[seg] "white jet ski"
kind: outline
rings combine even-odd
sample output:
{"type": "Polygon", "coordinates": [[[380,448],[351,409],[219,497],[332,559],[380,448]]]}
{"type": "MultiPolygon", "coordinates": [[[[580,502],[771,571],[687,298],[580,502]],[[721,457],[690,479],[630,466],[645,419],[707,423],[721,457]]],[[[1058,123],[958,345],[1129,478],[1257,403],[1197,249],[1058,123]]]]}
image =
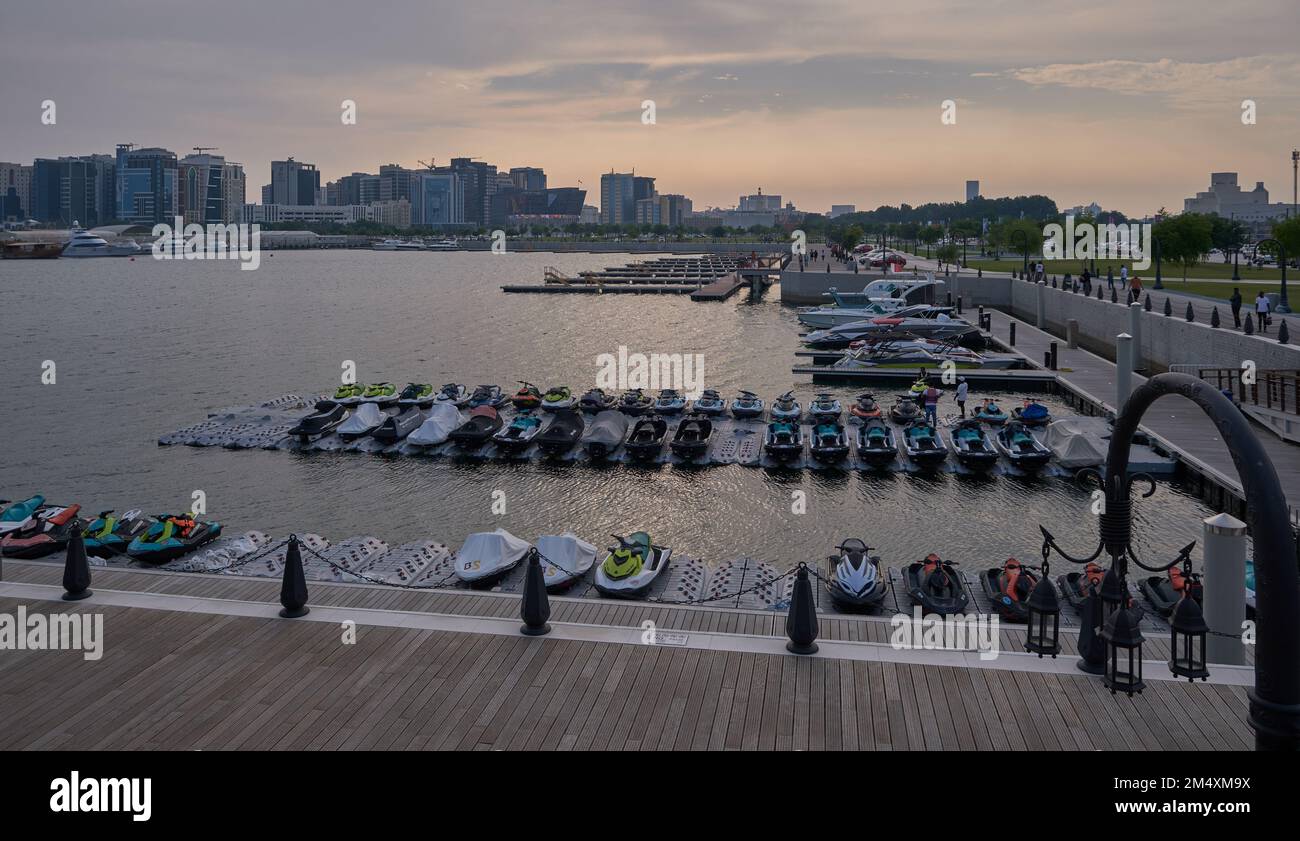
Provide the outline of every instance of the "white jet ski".
{"type": "Polygon", "coordinates": [[[663,572],[668,568],[671,554],[670,548],[653,545],[647,532],[636,532],[628,537],[614,536],[620,545],[610,548],[609,553],[595,574],[595,586],[602,595],[619,598],[637,598],[645,594],[663,572]]]}
{"type": "Polygon", "coordinates": [[[491,532],[476,533],[469,535],[454,561],[455,574],[463,581],[474,586],[489,586],[495,583],[522,561],[532,547],[528,542],[518,538],[502,528],[491,532]]]}
{"type": "Polygon", "coordinates": [[[356,439],[371,433],[380,427],[388,417],[375,402],[367,402],[359,405],[348,419],[343,422],[337,429],[337,433],[342,439],[349,440],[356,439]]]}
{"type": "Polygon", "coordinates": [[[538,538],[536,547],[541,559],[546,589],[553,592],[570,586],[584,576],[595,563],[597,548],[592,544],[582,540],[569,531],[559,535],[546,535],[538,538]]]}
{"type": "Polygon", "coordinates": [[[464,416],[451,402],[436,403],[426,411],[427,418],[422,425],[406,438],[406,442],[411,446],[423,448],[436,446],[446,442],[450,433],[465,422],[464,416]]]}

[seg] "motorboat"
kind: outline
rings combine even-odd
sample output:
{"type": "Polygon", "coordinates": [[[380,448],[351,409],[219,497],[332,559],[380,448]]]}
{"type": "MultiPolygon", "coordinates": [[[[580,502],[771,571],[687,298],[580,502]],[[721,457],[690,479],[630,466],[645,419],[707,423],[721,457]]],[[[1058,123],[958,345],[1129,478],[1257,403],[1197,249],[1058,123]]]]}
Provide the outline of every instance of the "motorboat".
{"type": "Polygon", "coordinates": [[[910,395],[898,395],[894,404],[890,410],[890,419],[896,423],[905,425],[919,418],[921,411],[914,396],[910,395]]]}
{"type": "Polygon", "coordinates": [[[713,430],[713,421],[707,415],[691,415],[680,421],[670,445],[671,452],[687,461],[696,461],[703,457],[707,449],[713,430]]]}
{"type": "Polygon", "coordinates": [[[1053,420],[1047,407],[1030,398],[1025,398],[1023,406],[1011,410],[1012,417],[1028,426],[1045,426],[1053,420]]]}
{"type": "Polygon", "coordinates": [[[502,427],[503,422],[496,408],[488,405],[483,405],[471,409],[465,422],[449,434],[448,438],[463,448],[472,449],[483,445],[502,427]]]}
{"type": "Polygon", "coordinates": [[[389,414],[372,434],[377,441],[388,444],[394,444],[403,440],[422,426],[426,417],[419,407],[412,405],[394,414],[389,414]]]}
{"type": "Polygon", "coordinates": [[[612,454],[619,448],[627,434],[630,421],[627,415],[620,411],[610,409],[599,412],[581,439],[587,454],[593,458],[605,458],[612,454]]]}
{"type": "Polygon", "coordinates": [[[686,399],[676,389],[662,389],[654,405],[654,413],[662,415],[673,415],[682,413],[686,406],[686,399]]]}
{"type": "Polygon", "coordinates": [[[623,394],[619,402],[619,409],[626,414],[635,416],[642,415],[653,406],[654,400],[644,393],[643,389],[637,388],[628,391],[623,394]]]}
{"type": "Polygon", "coordinates": [[[924,560],[909,565],[902,573],[911,601],[922,608],[924,614],[946,616],[963,613],[969,602],[967,590],[955,568],[956,562],[943,560],[938,554],[930,553],[924,560]]]}
{"type": "Polygon", "coordinates": [[[614,535],[617,545],[610,548],[604,561],[596,570],[594,581],[596,589],[604,595],[619,598],[636,598],[646,593],[655,582],[668,568],[672,552],[671,548],[654,545],[648,533],[640,530],[626,537],[614,535]]]}
{"type": "Polygon", "coordinates": [[[1002,410],[994,400],[990,399],[986,399],[982,405],[973,412],[972,417],[980,421],[995,426],[1000,426],[1006,423],[1009,418],[1006,412],[1002,410]]]}
{"type": "Polygon", "coordinates": [[[857,433],[857,445],[859,456],[872,467],[883,467],[893,463],[898,453],[894,430],[878,416],[864,420],[857,433]]]}
{"type": "Polygon", "coordinates": [[[875,400],[873,394],[869,393],[865,393],[857,396],[854,404],[850,408],[850,413],[851,417],[863,420],[882,417],[882,411],[879,405],[875,400]]]}
{"type": "Polygon", "coordinates": [[[388,416],[376,403],[362,403],[337,429],[337,433],[343,440],[353,440],[369,435],[375,431],[384,423],[388,416]]]}
{"type": "Polygon", "coordinates": [[[83,544],[88,555],[103,558],[126,555],[130,543],[148,529],[154,521],[137,509],[128,511],[120,516],[115,516],[112,509],[100,512],[98,516],[87,524],[83,532],[83,544]]]}
{"type": "Polygon", "coordinates": [[[1077,611],[1082,612],[1084,603],[1094,589],[1099,593],[1103,582],[1107,574],[1107,570],[1098,564],[1090,561],[1085,566],[1082,572],[1073,571],[1057,576],[1057,584],[1063,596],[1077,611]]]}
{"type": "Polygon", "coordinates": [[[426,249],[422,243],[398,239],[386,239],[380,242],[372,243],[372,250],[379,251],[422,251],[426,249]]]}
{"type": "Polygon", "coordinates": [[[1036,470],[1044,466],[1052,458],[1052,451],[1035,437],[1025,423],[1013,419],[997,431],[996,440],[998,448],[1012,465],[1023,470],[1036,470]]]}
{"type": "Polygon", "coordinates": [[[361,399],[362,404],[370,403],[382,406],[396,404],[398,392],[395,385],[389,382],[377,382],[366,387],[361,399]]]}
{"type": "Polygon", "coordinates": [[[354,406],[360,403],[367,388],[366,384],[355,383],[350,384],[343,384],[336,389],[332,398],[332,401],[344,406],[354,406]]]}
{"type": "Polygon", "coordinates": [[[869,554],[873,550],[858,538],[845,539],[838,547],[839,555],[827,557],[827,574],[823,579],[828,594],[836,606],[843,610],[857,612],[875,609],[881,605],[887,593],[888,585],[886,576],[882,574],[880,557],[869,554]]]}
{"type": "Polygon", "coordinates": [[[541,402],[541,406],[544,410],[553,411],[572,408],[576,404],[576,400],[572,395],[568,386],[557,386],[549,388],[541,402]]]}
{"type": "Polygon", "coordinates": [[[421,425],[406,438],[406,443],[412,447],[424,448],[441,445],[447,441],[451,433],[465,423],[465,419],[461,412],[451,403],[436,403],[425,412],[425,419],[421,425]]]}
{"type": "Polygon", "coordinates": [[[64,245],[61,256],[73,258],[92,257],[105,257],[112,256],[108,242],[103,238],[83,229],[74,229],[68,242],[64,245]]]}
{"type": "Polygon", "coordinates": [[[504,529],[499,528],[494,531],[470,534],[454,558],[454,572],[459,579],[473,587],[486,587],[496,583],[519,564],[533,548],[528,542],[516,537],[504,529]]]}
{"type": "Polygon", "coordinates": [[[539,433],[535,440],[542,452],[550,456],[560,455],[570,450],[582,437],[585,427],[585,422],[582,416],[576,409],[555,410],[547,426],[539,433]]]}
{"type": "Polygon", "coordinates": [[[1026,605],[1029,595],[1039,581],[1036,568],[1025,565],[1014,558],[1010,558],[1000,567],[990,568],[981,573],[980,578],[982,589],[1004,621],[1023,623],[1027,620],[1028,611],[1026,605]]]}
{"type": "Polygon", "coordinates": [[[768,423],[764,444],[764,449],[770,456],[779,461],[786,461],[796,458],[802,453],[803,445],[803,436],[801,428],[797,422],[788,420],[776,420],[768,423]]]}
{"type": "Polygon", "coordinates": [[[903,431],[903,446],[908,457],[917,464],[932,466],[944,461],[947,456],[947,449],[934,426],[923,420],[913,420],[903,431]]]}
{"type": "Polygon", "coordinates": [[[182,556],[219,537],[223,531],[220,523],[196,521],[192,512],[177,516],[160,514],[145,532],[132,540],[127,549],[127,554],[134,560],[152,564],[162,564],[182,556]]]}
{"type": "Polygon", "coordinates": [[[6,505],[0,513],[0,537],[16,529],[45,505],[45,499],[43,495],[38,494],[21,501],[15,502],[0,499],[0,504],[6,505]]]}
{"type": "Polygon", "coordinates": [[[427,383],[410,383],[399,393],[397,402],[401,406],[415,406],[428,407],[434,401],[435,395],[432,385],[427,383]]]}
{"type": "Polygon", "coordinates": [[[762,418],[764,411],[764,401],[751,391],[742,391],[731,401],[730,408],[732,416],[737,419],[751,419],[762,418]]]}
{"type": "Polygon", "coordinates": [[[890,338],[854,341],[843,355],[832,363],[833,368],[844,370],[858,370],[876,368],[912,368],[919,367],[939,369],[948,364],[963,369],[1006,369],[1023,366],[1023,360],[1010,354],[982,354],[951,341],[932,341],[927,339],[892,337],[890,338]]]}
{"type": "Polygon", "coordinates": [[[828,393],[819,393],[810,404],[808,410],[809,417],[813,422],[817,422],[838,420],[842,413],[842,407],[840,401],[828,393]]]}
{"type": "Polygon", "coordinates": [[[518,410],[529,410],[539,408],[542,403],[542,393],[536,386],[525,381],[520,381],[520,388],[511,398],[512,405],[518,410]]]}
{"type": "MultiPolygon", "coordinates": [[[[1149,576],[1139,581],[1139,589],[1160,615],[1167,617],[1172,613],[1179,600],[1186,596],[1192,598],[1198,603],[1202,603],[1204,590],[1200,574],[1190,571],[1190,564],[1176,565],[1168,569],[1164,575],[1149,576]]],[[[1183,550],[1183,554],[1188,554],[1195,545],[1191,544],[1183,550]]]]}
{"type": "Polygon", "coordinates": [[[9,530],[0,541],[0,554],[6,557],[29,559],[43,557],[56,552],[66,547],[75,528],[80,528],[83,522],[76,517],[80,510],[79,504],[62,507],[50,507],[40,508],[19,524],[17,528],[9,530]]]}
{"type": "Polygon", "coordinates": [[[587,391],[580,399],[578,405],[581,410],[593,414],[616,408],[618,404],[618,397],[608,394],[603,389],[594,388],[587,391]]]}
{"type": "Polygon", "coordinates": [[[810,348],[827,350],[848,348],[855,341],[874,339],[878,340],[924,338],[950,342],[957,345],[978,349],[984,347],[985,341],[977,328],[962,319],[948,314],[949,308],[924,305],[914,308],[905,308],[891,315],[839,325],[828,329],[812,331],[803,337],[804,343],[810,348]]]}
{"type": "Polygon", "coordinates": [[[801,406],[795,397],[793,391],[788,391],[774,400],[770,410],[770,416],[773,421],[790,421],[798,423],[802,415],[802,410],[801,406]]]}
{"type": "Polygon", "coordinates": [[[998,462],[998,451],[992,437],[979,421],[974,419],[965,419],[957,422],[948,432],[953,451],[959,463],[974,470],[986,470],[998,462]]]}
{"type": "Polygon", "coordinates": [[[452,383],[442,386],[435,398],[435,403],[447,404],[459,408],[465,407],[469,401],[469,394],[465,386],[461,384],[452,383]]]}
{"type": "Polygon", "coordinates": [[[300,419],[296,425],[287,431],[287,435],[298,438],[303,443],[319,438],[332,432],[342,425],[348,418],[348,411],[342,404],[327,400],[317,403],[314,412],[300,419]]]}
{"type": "Polygon", "coordinates": [[[583,578],[594,565],[598,547],[583,540],[569,531],[559,535],[543,535],[536,540],[536,548],[543,571],[543,579],[546,589],[551,592],[563,590],[583,578]]]}
{"type": "Polygon", "coordinates": [[[529,446],[533,440],[541,431],[542,421],[539,416],[530,411],[525,411],[517,415],[510,424],[503,427],[493,436],[493,440],[499,448],[508,452],[520,451],[529,446]]]}
{"type": "Polygon", "coordinates": [[[658,455],[662,449],[667,430],[667,422],[658,414],[638,419],[633,426],[625,445],[629,455],[638,460],[648,460],[658,455]]]}
{"type": "Polygon", "coordinates": [[[711,416],[720,416],[725,414],[727,410],[726,401],[722,398],[717,390],[711,389],[705,389],[698,398],[693,401],[691,408],[692,412],[711,416]]]}
{"type": "Polygon", "coordinates": [[[501,408],[508,400],[503,394],[499,386],[490,384],[477,386],[466,405],[471,409],[483,406],[487,406],[497,409],[501,408]]]}
{"type": "Polygon", "coordinates": [[[830,463],[842,460],[849,454],[850,448],[849,439],[845,428],[838,420],[831,419],[814,423],[810,439],[810,452],[811,456],[821,462],[830,463]]]}

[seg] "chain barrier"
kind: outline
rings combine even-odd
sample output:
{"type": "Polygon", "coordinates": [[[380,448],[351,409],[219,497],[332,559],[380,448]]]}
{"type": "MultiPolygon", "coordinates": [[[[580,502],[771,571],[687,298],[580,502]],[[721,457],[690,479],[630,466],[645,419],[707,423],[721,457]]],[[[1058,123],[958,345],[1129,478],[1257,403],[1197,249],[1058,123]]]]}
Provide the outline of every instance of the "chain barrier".
{"type": "Polygon", "coordinates": [[[409,584],[390,581],[367,575],[361,572],[349,569],[326,557],[300,541],[298,545],[308,553],[326,564],[337,573],[354,577],[364,582],[379,585],[411,590],[427,590],[439,588],[457,576],[454,570],[438,581],[430,584],[409,584]]]}

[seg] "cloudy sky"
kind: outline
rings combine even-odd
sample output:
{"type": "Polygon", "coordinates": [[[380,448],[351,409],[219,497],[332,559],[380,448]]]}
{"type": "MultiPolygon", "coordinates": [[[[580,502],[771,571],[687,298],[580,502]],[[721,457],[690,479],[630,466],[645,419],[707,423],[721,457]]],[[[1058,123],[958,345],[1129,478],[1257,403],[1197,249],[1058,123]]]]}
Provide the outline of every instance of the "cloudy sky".
{"type": "Polygon", "coordinates": [[[28,162],[34,157],[111,151],[116,142],[161,145],[183,153],[195,145],[211,146],[247,167],[250,202],[269,178],[269,160],[290,156],[319,165],[325,179],[386,164],[474,155],[500,166],[542,165],[555,186],[583,183],[596,204],[600,172],[631,170],[657,177],[660,192],[685,192],[700,206],[728,206],[759,187],[813,211],[848,202],[860,207],[961,199],[966,179],[979,179],[988,197],[1044,192],[1063,206],[1092,202],[1134,213],[1181,208],[1181,199],[1207,187],[1210,171],[1235,170],[1246,185],[1263,180],[1277,202],[1291,200],[1290,149],[1300,145],[1300,20],[1294,0],[1098,0],[1081,4],[1017,0],[816,0],[784,4],[763,0],[494,2],[283,0],[43,0],[7,6],[0,33],[0,160],[28,162]],[[56,102],[56,125],[41,125],[41,101],[56,102]],[[357,102],[357,125],[342,125],[344,99],[357,102]],[[1257,123],[1242,124],[1242,100],[1256,102],[1257,123]],[[956,102],[956,124],[941,122],[943,101],[956,102]],[[644,100],[655,102],[655,124],[642,123],[644,100]]]}

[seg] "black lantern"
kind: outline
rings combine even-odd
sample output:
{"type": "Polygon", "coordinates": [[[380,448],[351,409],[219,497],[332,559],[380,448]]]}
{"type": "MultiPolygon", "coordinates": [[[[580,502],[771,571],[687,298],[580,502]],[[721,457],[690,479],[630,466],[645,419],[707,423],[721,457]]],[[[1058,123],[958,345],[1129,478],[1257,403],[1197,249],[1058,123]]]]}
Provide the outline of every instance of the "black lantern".
{"type": "Polygon", "coordinates": [[[1144,686],[1142,667],[1142,645],[1144,638],[1140,629],[1141,612],[1131,608],[1122,608],[1114,613],[1103,629],[1102,637],[1106,645],[1106,662],[1103,677],[1104,684],[1113,694],[1124,692],[1131,697],[1135,692],[1140,694],[1144,686]]]}
{"type": "Polygon", "coordinates": [[[1027,614],[1027,636],[1025,647],[1027,651],[1035,653],[1041,658],[1046,654],[1055,658],[1060,651],[1059,635],[1060,607],[1056,592],[1050,581],[1048,574],[1048,566],[1044,564],[1041,571],[1041,576],[1025,603],[1027,614]]]}
{"type": "Polygon", "coordinates": [[[1199,576],[1190,574],[1188,582],[1170,617],[1171,632],[1169,669],[1178,677],[1184,677],[1193,683],[1196,679],[1207,680],[1208,674],[1206,650],[1208,626],[1204,619],[1201,605],[1190,593],[1199,576]]]}
{"type": "Polygon", "coordinates": [[[1103,606],[1102,617],[1102,628],[1108,624],[1113,616],[1121,607],[1125,607],[1129,597],[1124,583],[1116,570],[1117,564],[1113,563],[1103,577],[1098,594],[1103,606]]]}

